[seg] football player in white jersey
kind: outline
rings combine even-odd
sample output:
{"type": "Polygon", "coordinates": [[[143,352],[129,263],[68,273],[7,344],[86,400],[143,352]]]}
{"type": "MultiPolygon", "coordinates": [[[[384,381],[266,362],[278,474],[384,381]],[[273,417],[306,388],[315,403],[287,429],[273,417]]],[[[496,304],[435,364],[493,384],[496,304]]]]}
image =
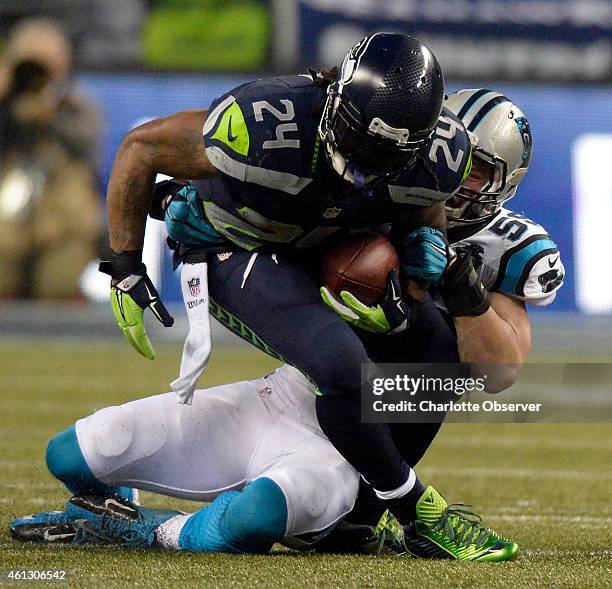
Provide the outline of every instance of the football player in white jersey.
{"type": "MultiPolygon", "coordinates": [[[[46,456],[48,468],[73,494],[64,511],[47,512],[18,518],[11,523],[11,534],[18,540],[51,543],[120,545],[126,547],[153,547],[200,552],[265,553],[276,541],[297,549],[312,549],[352,510],[358,495],[360,476],[325,437],[316,419],[314,386],[296,369],[286,364],[265,378],[195,391],[191,406],[178,403],[175,393],[162,394],[103,409],[56,435],[49,443],[46,456]],[[135,487],[169,496],[213,503],[191,514],[142,507],[131,501],[135,487]]],[[[502,561],[514,558],[519,546],[451,508],[430,485],[419,509],[432,537],[428,542],[422,535],[419,542],[430,546],[429,558],[455,558],[463,560],[502,561]],[[437,523],[454,516],[463,521],[460,541],[466,552],[455,557],[452,546],[441,548],[435,543],[437,523]]],[[[344,526],[340,532],[344,537],[350,527],[349,544],[338,545],[335,536],[335,550],[378,551],[384,547],[400,553],[412,548],[403,545],[402,530],[386,513],[376,534],[372,526],[344,526]],[[390,531],[397,536],[386,539],[390,531]]]]}
{"type": "Polygon", "coordinates": [[[459,91],[446,98],[445,105],[461,119],[471,136],[473,146],[471,173],[457,193],[447,201],[448,237],[458,255],[447,271],[441,291],[442,297],[454,321],[460,357],[463,362],[501,366],[496,372],[497,382],[488,382],[489,389],[502,390],[513,384],[531,347],[531,331],[525,303],[540,306],[551,304],[564,278],[564,268],[556,245],[541,225],[503,206],[514,195],[528,169],[532,148],[532,139],[528,120],[518,106],[500,93],[482,89],[459,91]]]}
{"type": "MultiPolygon", "coordinates": [[[[321,433],[314,408],[314,387],[295,368],[284,366],[266,378],[197,391],[191,408],[178,404],[172,394],[156,396],[101,410],[54,437],[49,446],[46,459],[50,469],[75,495],[64,512],[49,512],[15,520],[10,527],[14,536],[23,540],[116,543],[131,546],[156,546],[197,551],[264,552],[277,540],[295,547],[323,536],[350,512],[358,495],[359,476],[321,433]],[[132,486],[178,497],[215,501],[194,514],[145,509],[127,501],[132,486]]],[[[456,326],[461,358],[473,362],[521,363],[529,350],[530,332],[524,303],[549,304],[563,280],[563,269],[555,245],[540,226],[501,207],[513,195],[529,164],[531,141],[528,124],[521,111],[502,95],[482,90],[459,92],[446,101],[474,131],[473,169],[460,193],[448,205],[457,256],[441,288],[441,296],[456,326]],[[488,329],[507,346],[488,341],[488,329]]],[[[430,511],[422,510],[422,520],[430,535],[410,539],[407,548],[416,555],[473,560],[505,560],[514,556],[519,546],[465,518],[470,550],[460,555],[453,545],[436,545],[434,528],[447,517],[461,517],[430,486],[426,493],[430,511]]],[[[377,545],[382,532],[394,531],[393,538],[401,540],[401,531],[384,514],[379,527],[350,528],[347,537],[357,549],[377,545]]],[[[328,547],[351,548],[329,535],[328,547]]]]}

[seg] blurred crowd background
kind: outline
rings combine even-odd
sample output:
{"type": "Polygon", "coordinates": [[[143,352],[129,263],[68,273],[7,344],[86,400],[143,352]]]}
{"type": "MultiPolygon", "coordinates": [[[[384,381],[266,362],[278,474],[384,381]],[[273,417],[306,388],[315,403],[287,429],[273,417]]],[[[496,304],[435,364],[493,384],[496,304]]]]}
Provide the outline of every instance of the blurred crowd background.
{"type": "MultiPolygon", "coordinates": [[[[348,49],[363,36],[381,29],[412,33],[430,46],[442,65],[450,92],[463,87],[486,87],[504,92],[527,113],[535,139],[532,169],[511,207],[543,223],[559,246],[569,275],[553,310],[592,313],[612,313],[612,281],[600,269],[609,266],[612,233],[608,228],[612,210],[612,1],[604,0],[21,0],[0,0],[0,299],[7,301],[26,298],[78,301],[107,297],[107,282],[95,272],[95,260],[105,255],[104,193],[114,154],[123,135],[135,124],[185,108],[206,107],[212,99],[241,82],[271,73],[302,72],[309,66],[337,66],[348,49]]],[[[181,293],[163,249],[163,227],[153,221],[148,231],[146,262],[165,299],[179,303],[181,293]]]]}

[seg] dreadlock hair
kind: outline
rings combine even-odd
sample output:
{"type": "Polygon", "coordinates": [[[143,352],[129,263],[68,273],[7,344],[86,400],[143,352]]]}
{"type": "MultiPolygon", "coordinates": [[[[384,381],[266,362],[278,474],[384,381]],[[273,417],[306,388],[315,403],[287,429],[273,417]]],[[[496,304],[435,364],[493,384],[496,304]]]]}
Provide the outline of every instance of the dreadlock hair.
{"type": "Polygon", "coordinates": [[[308,71],[313,80],[314,86],[323,90],[324,90],[322,100],[313,111],[312,114],[313,118],[317,119],[321,117],[327,97],[327,88],[338,80],[339,70],[336,66],[330,69],[322,69],[319,71],[313,68],[309,68],[308,71]]]}
{"type": "Polygon", "coordinates": [[[326,88],[330,85],[337,81],[339,74],[339,68],[335,66],[329,69],[322,69],[319,71],[313,68],[308,69],[309,73],[313,79],[315,86],[322,88],[326,88]]]}

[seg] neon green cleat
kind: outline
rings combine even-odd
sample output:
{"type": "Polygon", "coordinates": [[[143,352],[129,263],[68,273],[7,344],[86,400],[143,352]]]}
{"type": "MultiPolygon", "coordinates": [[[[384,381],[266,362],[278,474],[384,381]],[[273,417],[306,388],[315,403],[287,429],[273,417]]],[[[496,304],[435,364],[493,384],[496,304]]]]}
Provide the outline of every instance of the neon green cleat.
{"type": "Polygon", "coordinates": [[[520,550],[518,544],[500,536],[491,530],[481,526],[481,517],[465,509],[465,504],[449,505],[444,499],[432,486],[428,486],[418,502],[416,508],[418,519],[404,528],[404,540],[408,551],[414,556],[433,559],[445,559],[494,562],[512,560],[520,550]]]}
{"type": "Polygon", "coordinates": [[[404,539],[404,528],[388,509],[382,515],[374,529],[371,539],[372,544],[376,546],[376,554],[393,554],[400,555],[408,553],[404,539]]]}

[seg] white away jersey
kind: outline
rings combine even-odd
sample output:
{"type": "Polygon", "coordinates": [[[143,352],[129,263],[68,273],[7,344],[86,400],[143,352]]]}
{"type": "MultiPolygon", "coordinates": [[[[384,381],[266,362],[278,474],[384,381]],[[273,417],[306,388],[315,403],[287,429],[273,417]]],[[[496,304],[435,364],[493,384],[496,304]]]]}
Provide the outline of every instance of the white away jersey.
{"type": "Polygon", "coordinates": [[[515,297],[534,305],[543,306],[551,303],[564,280],[565,272],[557,246],[542,226],[518,213],[502,208],[498,214],[484,227],[475,234],[453,244],[454,248],[469,247],[473,253],[477,267],[482,262],[481,279],[487,290],[515,297]]]}

